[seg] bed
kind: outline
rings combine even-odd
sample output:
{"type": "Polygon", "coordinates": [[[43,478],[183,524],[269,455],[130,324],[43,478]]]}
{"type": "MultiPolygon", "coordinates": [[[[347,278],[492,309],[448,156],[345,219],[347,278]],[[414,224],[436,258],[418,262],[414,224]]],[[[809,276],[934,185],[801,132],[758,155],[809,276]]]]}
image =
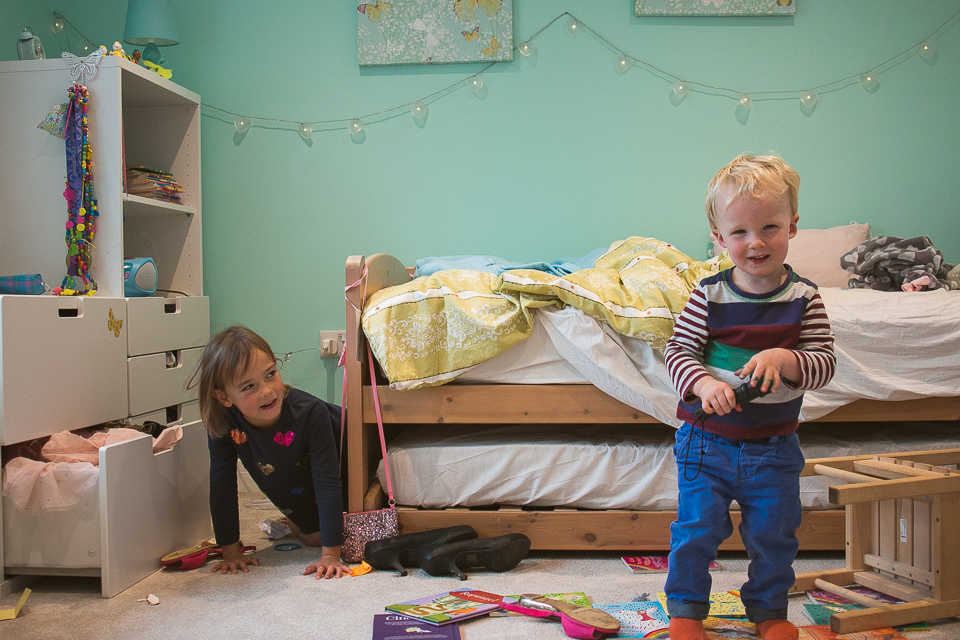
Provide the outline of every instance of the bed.
{"type": "MultiPolygon", "coordinates": [[[[447,383],[408,389],[369,369],[359,312],[377,292],[410,282],[413,270],[387,254],[349,257],[346,264],[347,495],[350,512],[382,507],[386,500],[377,477],[381,457],[370,375],[376,375],[402,534],[463,523],[474,527],[484,537],[519,531],[529,536],[535,549],[568,550],[669,550],[669,524],[676,518],[669,483],[674,464],[671,446],[676,401],[662,366],[647,343],[618,335],[607,323],[546,305],[534,311],[538,321],[531,336],[447,383]],[[585,354],[568,338],[584,334],[617,346],[613,351],[585,354]],[[613,475],[600,473],[594,487],[583,487],[584,468],[614,470],[613,475]],[[514,477],[517,466],[532,470],[527,477],[514,477]],[[487,475],[463,464],[477,463],[487,475]]],[[[813,458],[939,448],[955,443],[960,417],[960,347],[960,291],[938,291],[905,294],[833,288],[821,288],[836,333],[840,375],[821,392],[806,394],[801,429],[807,463],[803,523],[797,534],[803,550],[844,549],[844,513],[827,505],[825,480],[812,473],[813,458]],[[897,349],[910,351],[910,358],[890,359],[897,349]]],[[[736,531],[721,549],[743,549],[736,531]]]]}

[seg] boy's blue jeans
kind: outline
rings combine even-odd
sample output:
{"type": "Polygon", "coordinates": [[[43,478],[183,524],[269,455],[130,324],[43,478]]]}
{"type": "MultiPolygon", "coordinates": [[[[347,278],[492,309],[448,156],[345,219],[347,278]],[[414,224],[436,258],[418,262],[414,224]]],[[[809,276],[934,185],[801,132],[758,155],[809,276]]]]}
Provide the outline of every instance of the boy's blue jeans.
{"type": "Polygon", "coordinates": [[[787,594],[795,579],[792,564],[798,550],[795,532],[801,523],[799,476],[805,464],[796,434],[755,440],[731,440],[684,424],[678,432],[674,449],[678,471],[679,497],[678,518],[671,526],[671,551],[669,557],[669,572],[665,588],[670,616],[703,620],[708,616],[711,585],[709,563],[716,558],[718,546],[733,532],[729,509],[732,500],[737,500],[741,510],[740,535],[749,556],[748,580],[739,591],[748,617],[754,624],[766,620],[787,618],[787,594]]]}

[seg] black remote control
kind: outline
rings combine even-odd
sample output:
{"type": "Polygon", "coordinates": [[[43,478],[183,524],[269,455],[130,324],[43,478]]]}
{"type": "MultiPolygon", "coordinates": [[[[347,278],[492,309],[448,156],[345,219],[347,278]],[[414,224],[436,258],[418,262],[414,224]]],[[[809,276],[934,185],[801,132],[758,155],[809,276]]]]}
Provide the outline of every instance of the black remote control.
{"type": "MultiPolygon", "coordinates": [[[[762,381],[756,387],[752,387],[749,380],[734,390],[736,403],[734,404],[742,405],[762,396],[766,395],[771,391],[763,392],[760,390],[763,385],[762,381]]],[[[705,421],[710,414],[704,411],[702,407],[702,402],[696,402],[694,412],[696,417],[701,423],[705,421]]]]}

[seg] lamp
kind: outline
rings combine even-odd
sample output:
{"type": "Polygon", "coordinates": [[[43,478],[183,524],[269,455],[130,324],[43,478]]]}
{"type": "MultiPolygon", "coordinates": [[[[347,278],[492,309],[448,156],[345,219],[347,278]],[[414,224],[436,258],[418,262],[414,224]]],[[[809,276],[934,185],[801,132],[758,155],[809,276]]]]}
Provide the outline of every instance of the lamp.
{"type": "Polygon", "coordinates": [[[146,47],[141,55],[143,59],[157,65],[165,63],[160,54],[158,47],[179,44],[179,35],[173,13],[168,0],[129,0],[124,35],[124,41],[129,44],[146,47]]]}

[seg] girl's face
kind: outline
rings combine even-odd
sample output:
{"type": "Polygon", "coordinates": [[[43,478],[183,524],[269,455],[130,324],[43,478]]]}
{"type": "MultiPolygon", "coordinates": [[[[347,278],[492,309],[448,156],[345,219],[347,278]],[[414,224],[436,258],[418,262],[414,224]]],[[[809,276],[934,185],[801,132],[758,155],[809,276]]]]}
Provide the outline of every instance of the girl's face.
{"type": "Polygon", "coordinates": [[[280,417],[284,392],[283,383],[273,356],[258,350],[254,352],[247,367],[226,389],[213,391],[216,399],[226,407],[236,406],[250,424],[256,427],[265,429],[274,426],[280,417]]]}

